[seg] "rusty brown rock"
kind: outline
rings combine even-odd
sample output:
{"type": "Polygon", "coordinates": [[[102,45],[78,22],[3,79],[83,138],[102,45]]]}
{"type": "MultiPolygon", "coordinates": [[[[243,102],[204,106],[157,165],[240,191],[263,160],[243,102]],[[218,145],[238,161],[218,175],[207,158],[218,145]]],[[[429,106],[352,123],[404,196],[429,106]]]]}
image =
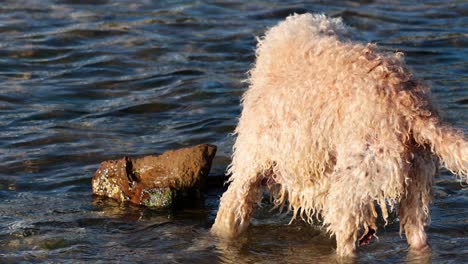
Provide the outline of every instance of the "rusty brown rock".
{"type": "Polygon", "coordinates": [[[211,167],[212,161],[216,152],[216,146],[207,144],[203,144],[192,147],[169,151],[159,155],[151,155],[138,158],[125,157],[121,159],[102,162],[92,179],[92,184],[93,194],[101,196],[106,196],[121,202],[129,202],[142,205],[154,207],[168,207],[172,205],[176,192],[184,191],[188,191],[202,187],[211,167]]]}

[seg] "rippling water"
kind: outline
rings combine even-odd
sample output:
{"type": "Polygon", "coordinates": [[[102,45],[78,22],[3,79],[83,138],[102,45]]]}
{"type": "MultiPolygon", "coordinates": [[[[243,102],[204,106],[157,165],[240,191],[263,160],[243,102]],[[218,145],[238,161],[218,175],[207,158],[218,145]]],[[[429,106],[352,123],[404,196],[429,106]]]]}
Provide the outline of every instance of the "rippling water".
{"type": "MultiPolygon", "coordinates": [[[[229,160],[233,132],[239,112],[239,99],[246,86],[242,81],[254,59],[255,38],[290,13],[323,12],[331,16],[340,16],[359,33],[357,40],[376,42],[388,50],[406,52],[408,64],[431,84],[447,121],[467,131],[468,125],[468,29],[468,3],[464,1],[337,1],[327,5],[322,1],[277,1],[167,1],[45,0],[37,1],[9,0],[0,5],[0,112],[0,262],[38,261],[53,262],[99,261],[108,262],[141,261],[163,263],[327,263],[333,261],[334,242],[321,231],[298,222],[288,226],[289,216],[278,216],[263,209],[258,212],[249,231],[235,245],[222,246],[206,234],[215,217],[220,190],[210,190],[204,202],[182,210],[168,211],[151,211],[130,206],[121,206],[111,201],[92,198],[90,180],[100,161],[128,154],[148,154],[204,142],[213,143],[219,147],[212,174],[222,174],[229,160]]],[[[410,262],[462,263],[468,259],[468,191],[446,171],[437,180],[429,235],[433,250],[432,256],[413,257],[407,254],[406,243],[398,234],[397,218],[383,230],[378,241],[360,250],[359,262],[372,263],[378,260],[383,263],[410,262]]]]}

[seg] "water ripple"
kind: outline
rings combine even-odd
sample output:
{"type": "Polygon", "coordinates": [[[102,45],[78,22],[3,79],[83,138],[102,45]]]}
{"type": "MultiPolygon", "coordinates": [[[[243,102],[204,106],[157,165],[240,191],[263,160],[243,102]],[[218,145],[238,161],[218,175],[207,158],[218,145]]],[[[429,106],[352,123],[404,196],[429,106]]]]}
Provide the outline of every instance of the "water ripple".
{"type": "MultiPolygon", "coordinates": [[[[169,149],[205,142],[218,144],[219,150],[213,165],[213,174],[223,174],[230,158],[233,139],[231,135],[240,112],[240,98],[247,85],[242,82],[255,59],[255,37],[291,13],[324,12],[334,17],[340,16],[355,29],[353,37],[361,41],[375,42],[388,51],[401,51],[406,54],[408,65],[430,84],[446,120],[466,131],[468,125],[467,54],[468,40],[468,5],[463,1],[375,1],[371,0],[326,2],[320,1],[208,1],[52,0],[6,0],[0,7],[0,78],[2,85],[0,96],[0,199],[0,257],[7,262],[68,262],[72,259],[85,262],[113,262],[240,263],[303,262],[326,263],[333,261],[333,242],[320,230],[299,223],[283,226],[285,219],[267,213],[256,217],[248,234],[240,239],[238,246],[225,247],[208,234],[207,228],[212,224],[221,190],[210,191],[204,203],[184,210],[152,211],[91,197],[90,179],[100,161],[128,155],[159,153],[169,149]]],[[[463,263],[467,245],[467,222],[467,196],[466,189],[444,170],[437,182],[429,234],[434,250],[431,258],[434,263],[463,263]]],[[[398,219],[395,218],[382,234],[379,241],[360,251],[360,263],[386,263],[422,261],[406,254],[406,243],[398,236],[398,219]]]]}

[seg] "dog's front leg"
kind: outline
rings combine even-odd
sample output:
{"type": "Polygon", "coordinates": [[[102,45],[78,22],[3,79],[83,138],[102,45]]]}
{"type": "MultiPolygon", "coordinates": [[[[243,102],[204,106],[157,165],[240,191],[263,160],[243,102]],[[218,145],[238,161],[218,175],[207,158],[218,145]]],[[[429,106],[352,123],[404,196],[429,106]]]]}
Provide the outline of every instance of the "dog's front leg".
{"type": "Polygon", "coordinates": [[[237,236],[241,233],[248,227],[253,210],[254,204],[261,199],[262,191],[259,180],[256,177],[252,178],[246,178],[234,177],[233,181],[230,185],[228,189],[223,195],[220,202],[220,206],[217,214],[216,219],[211,231],[216,235],[226,238],[232,238],[237,236]]]}

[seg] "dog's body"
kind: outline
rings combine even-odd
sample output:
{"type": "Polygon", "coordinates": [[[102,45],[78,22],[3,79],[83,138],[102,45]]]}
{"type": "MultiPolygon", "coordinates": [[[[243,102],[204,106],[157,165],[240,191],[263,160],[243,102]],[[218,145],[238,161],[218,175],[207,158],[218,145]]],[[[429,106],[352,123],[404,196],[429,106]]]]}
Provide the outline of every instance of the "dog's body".
{"type": "Polygon", "coordinates": [[[338,255],[352,255],[355,251],[359,231],[363,230],[362,243],[366,243],[377,229],[376,223],[378,203],[384,220],[388,219],[387,206],[393,208],[398,205],[401,225],[412,249],[422,249],[428,247],[424,228],[429,218],[428,211],[433,181],[440,160],[445,167],[460,175],[468,175],[468,145],[462,133],[441,124],[431,101],[428,88],[412,76],[405,66],[402,55],[379,52],[375,45],[355,43],[345,39],[346,28],[339,19],[329,19],[322,15],[292,15],[268,31],[258,46],[256,63],[250,74],[250,86],[243,98],[243,110],[236,131],[237,135],[230,172],[230,186],[223,196],[213,229],[214,233],[224,237],[234,237],[248,227],[254,204],[261,200],[264,185],[278,207],[286,204],[297,215],[310,222],[316,217],[320,218],[329,231],[336,236],[338,255]]]}

